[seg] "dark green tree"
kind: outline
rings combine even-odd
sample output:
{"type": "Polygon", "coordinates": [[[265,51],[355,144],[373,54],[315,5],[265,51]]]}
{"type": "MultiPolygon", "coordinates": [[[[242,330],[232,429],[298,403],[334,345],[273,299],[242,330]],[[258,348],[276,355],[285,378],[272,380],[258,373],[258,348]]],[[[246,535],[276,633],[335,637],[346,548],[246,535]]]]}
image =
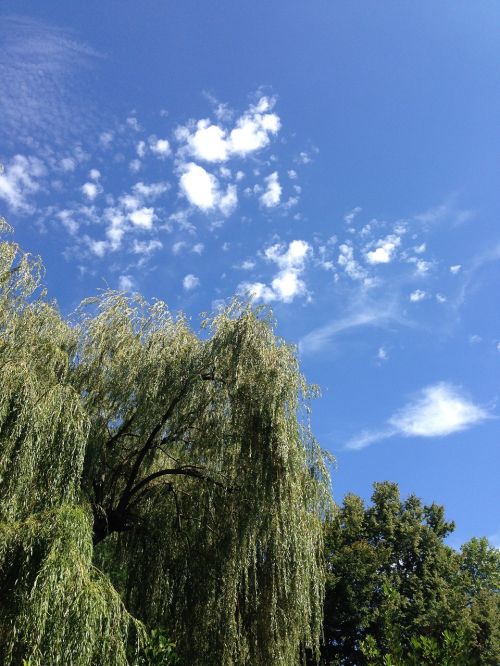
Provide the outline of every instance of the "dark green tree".
{"type": "Polygon", "coordinates": [[[443,507],[433,504],[426,507],[416,496],[401,500],[397,483],[375,483],[371,506],[366,507],[358,496],[347,495],[342,506],[325,527],[327,581],[325,604],[323,664],[455,664],[497,664],[498,660],[500,618],[498,602],[499,553],[484,540],[472,540],[458,553],[443,542],[455,526],[446,520],[443,507]]]}
{"type": "Polygon", "coordinates": [[[304,648],[316,649],[321,631],[324,582],[322,519],[330,501],[328,477],[321,453],[308,425],[308,405],[312,392],[300,373],[294,349],[275,336],[268,313],[237,302],[204,320],[204,336],[195,335],[184,316],[173,316],[164,304],[109,291],[84,303],[70,322],[38,291],[42,272],[41,262],[22,253],[13,242],[0,244],[0,615],[0,662],[7,665],[29,660],[32,666],[140,663],[147,651],[168,647],[148,644],[145,628],[158,630],[175,641],[182,663],[193,665],[287,666],[297,662],[304,648]]]}

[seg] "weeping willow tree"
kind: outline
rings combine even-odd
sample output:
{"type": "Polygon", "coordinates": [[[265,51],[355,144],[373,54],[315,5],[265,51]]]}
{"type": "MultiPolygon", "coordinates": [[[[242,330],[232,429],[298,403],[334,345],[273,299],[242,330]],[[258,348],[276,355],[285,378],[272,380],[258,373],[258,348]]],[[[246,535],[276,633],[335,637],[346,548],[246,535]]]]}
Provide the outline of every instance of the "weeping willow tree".
{"type": "Polygon", "coordinates": [[[64,320],[53,303],[37,291],[43,271],[39,262],[21,253],[16,244],[5,242],[0,246],[0,615],[0,656],[6,665],[30,659],[32,664],[139,664],[147,628],[160,627],[175,640],[182,664],[225,666],[288,666],[300,663],[305,650],[317,650],[321,627],[324,583],[321,520],[330,503],[328,478],[322,454],[309,429],[308,410],[311,391],[300,373],[294,349],[275,336],[269,313],[237,302],[203,320],[204,333],[195,336],[184,316],[174,316],[164,304],[109,291],[84,302],[70,322],[64,320]]]}

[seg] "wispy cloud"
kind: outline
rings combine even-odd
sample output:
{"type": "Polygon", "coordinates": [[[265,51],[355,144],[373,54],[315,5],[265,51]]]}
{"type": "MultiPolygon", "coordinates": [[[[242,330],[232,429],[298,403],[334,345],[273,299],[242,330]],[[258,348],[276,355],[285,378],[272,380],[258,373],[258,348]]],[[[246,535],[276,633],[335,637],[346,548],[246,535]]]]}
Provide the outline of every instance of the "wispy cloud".
{"type": "Polygon", "coordinates": [[[70,32],[30,18],[4,15],[2,19],[2,29],[0,35],[0,84],[2,91],[0,98],[0,135],[4,137],[4,143],[12,140],[46,142],[53,140],[59,142],[81,134],[82,129],[88,128],[90,118],[97,113],[97,108],[90,108],[90,82],[85,75],[91,68],[99,54],[89,46],[76,39],[70,32]],[[82,99],[87,99],[86,105],[82,105],[82,99]],[[79,89],[74,86],[77,80],[79,89]]]}
{"type": "Polygon", "coordinates": [[[384,427],[374,430],[365,430],[354,437],[347,443],[346,448],[353,449],[361,449],[376,442],[396,436],[432,438],[447,436],[467,429],[492,417],[491,413],[483,407],[476,404],[466,396],[460,388],[447,382],[441,382],[422,389],[415,398],[393,414],[387,421],[384,427]]]}
{"type": "Polygon", "coordinates": [[[404,319],[399,310],[397,301],[394,297],[383,302],[378,302],[361,299],[349,313],[343,317],[334,319],[323,326],[313,330],[301,338],[299,342],[299,349],[302,354],[311,354],[320,352],[331,343],[337,335],[349,330],[365,326],[382,327],[394,323],[409,326],[410,322],[404,319]]]}

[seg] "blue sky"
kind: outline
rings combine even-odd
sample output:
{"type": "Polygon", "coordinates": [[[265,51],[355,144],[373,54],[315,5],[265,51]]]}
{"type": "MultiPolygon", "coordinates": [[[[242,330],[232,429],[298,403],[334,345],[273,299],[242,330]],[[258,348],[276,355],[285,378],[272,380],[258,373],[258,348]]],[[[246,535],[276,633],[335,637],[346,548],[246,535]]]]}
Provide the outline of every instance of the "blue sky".
{"type": "Polygon", "coordinates": [[[184,309],[198,326],[198,313],[216,306],[236,293],[250,293],[273,308],[281,335],[298,345],[303,370],[309,380],[320,385],[324,396],[314,404],[313,425],[320,442],[337,457],[332,483],[337,500],[350,490],[368,498],[373,480],[397,480],[403,493],[444,504],[458,527],[451,541],[455,546],[474,535],[486,535],[500,546],[500,517],[498,512],[500,327],[499,299],[500,257],[499,215],[500,5],[495,1],[358,1],[176,2],[161,0],[71,3],[3,0],[0,18],[0,162],[0,211],[14,227],[16,240],[45,259],[48,288],[65,313],[105,284],[163,299],[174,309],[184,309]]]}

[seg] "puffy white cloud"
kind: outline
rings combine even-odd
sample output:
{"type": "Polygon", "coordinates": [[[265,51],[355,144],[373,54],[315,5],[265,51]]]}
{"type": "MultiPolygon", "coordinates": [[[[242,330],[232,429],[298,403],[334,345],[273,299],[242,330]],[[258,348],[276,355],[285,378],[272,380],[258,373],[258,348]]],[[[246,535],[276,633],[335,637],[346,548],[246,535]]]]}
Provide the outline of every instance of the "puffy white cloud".
{"type": "Polygon", "coordinates": [[[192,274],[187,274],[183,279],[183,288],[187,291],[193,290],[194,289],[199,286],[200,282],[199,278],[192,274]]]}
{"type": "Polygon", "coordinates": [[[445,436],[465,429],[488,418],[488,412],[461,394],[459,388],[445,382],[425,387],[418,397],[393,415],[388,422],[397,432],[407,436],[434,437],[445,436]]]}
{"type": "Polygon", "coordinates": [[[233,128],[229,130],[219,125],[211,123],[207,118],[197,121],[195,130],[190,130],[189,127],[179,127],[176,132],[176,138],[186,146],[180,152],[187,152],[197,160],[209,162],[224,162],[234,155],[244,156],[262,149],[270,143],[270,137],[278,132],[280,128],[280,119],[276,114],[270,112],[275,101],[263,96],[256,105],[250,107],[236,122],[233,128]]]}
{"type": "Polygon", "coordinates": [[[200,120],[197,124],[197,128],[194,134],[188,136],[187,142],[191,153],[197,159],[210,162],[223,162],[228,159],[230,151],[230,145],[227,139],[225,130],[217,125],[210,124],[209,120],[200,120]]]}
{"type": "Polygon", "coordinates": [[[27,157],[19,154],[14,156],[5,168],[4,172],[0,174],[0,198],[7,202],[10,208],[14,211],[27,213],[32,211],[32,207],[28,202],[28,198],[39,191],[41,186],[39,181],[46,173],[45,167],[41,160],[35,157],[27,157]]]}
{"type": "Polygon", "coordinates": [[[150,138],[150,148],[152,152],[162,159],[166,157],[170,154],[170,145],[168,139],[162,139],[150,138]]]}
{"type": "Polygon", "coordinates": [[[266,188],[265,192],[261,195],[260,200],[261,203],[268,208],[277,206],[280,202],[282,190],[278,177],[278,172],[274,172],[265,179],[266,184],[266,188]]]}
{"type": "Polygon", "coordinates": [[[296,297],[307,294],[306,285],[300,277],[305,268],[306,261],[312,252],[311,246],[304,240],[293,240],[286,249],[282,244],[276,244],[267,248],[264,253],[266,259],[276,264],[280,270],[273,278],[270,286],[260,282],[244,282],[239,285],[239,292],[249,294],[251,298],[265,302],[278,301],[290,304],[296,297]]]}
{"type": "Polygon", "coordinates": [[[195,206],[206,212],[217,209],[225,216],[229,216],[233,212],[237,205],[237,191],[235,185],[229,185],[226,191],[222,192],[219,187],[219,183],[216,177],[206,171],[203,167],[191,162],[185,165],[180,180],[180,185],[181,189],[190,203],[195,206]]]}
{"type": "Polygon", "coordinates": [[[100,192],[99,186],[94,182],[87,182],[82,185],[81,190],[84,195],[89,201],[94,201],[97,196],[100,192]]]}
{"type": "Polygon", "coordinates": [[[418,289],[417,289],[410,294],[409,298],[411,302],[417,302],[421,301],[427,297],[427,295],[425,291],[418,289]]]}
{"type": "Polygon", "coordinates": [[[215,208],[218,198],[218,183],[216,178],[202,167],[192,162],[185,165],[185,170],[180,179],[180,187],[191,204],[205,211],[215,208]]]}
{"type": "Polygon", "coordinates": [[[101,176],[101,172],[97,169],[96,168],[92,168],[89,172],[89,177],[90,179],[95,181],[99,180],[101,176]]]}
{"type": "Polygon", "coordinates": [[[152,228],[155,217],[154,208],[150,207],[143,207],[129,213],[128,218],[136,228],[137,227],[148,230],[152,228]]]}
{"type": "Polygon", "coordinates": [[[458,387],[446,382],[442,382],[423,388],[415,398],[389,418],[385,428],[375,431],[364,431],[349,441],[346,448],[360,449],[378,441],[396,436],[411,437],[422,437],[427,438],[448,436],[454,433],[462,431],[482,422],[491,417],[489,412],[466,397],[458,387]]]}
{"type": "Polygon", "coordinates": [[[422,275],[424,275],[429,271],[433,264],[430,262],[423,260],[418,260],[415,262],[416,270],[417,274],[422,275]]]}
{"type": "Polygon", "coordinates": [[[238,292],[243,295],[248,296],[253,300],[257,300],[266,303],[276,300],[276,295],[274,291],[262,282],[244,282],[239,285],[238,292]]]}
{"type": "Polygon", "coordinates": [[[365,253],[366,260],[369,264],[390,263],[392,260],[397,249],[401,242],[399,236],[395,235],[390,235],[383,239],[378,240],[375,244],[376,246],[374,250],[369,251],[365,253]]]}
{"type": "Polygon", "coordinates": [[[271,285],[277,300],[287,303],[291,302],[296,297],[306,293],[306,287],[304,281],[299,278],[299,273],[295,270],[283,270],[273,279],[271,285]]]}

